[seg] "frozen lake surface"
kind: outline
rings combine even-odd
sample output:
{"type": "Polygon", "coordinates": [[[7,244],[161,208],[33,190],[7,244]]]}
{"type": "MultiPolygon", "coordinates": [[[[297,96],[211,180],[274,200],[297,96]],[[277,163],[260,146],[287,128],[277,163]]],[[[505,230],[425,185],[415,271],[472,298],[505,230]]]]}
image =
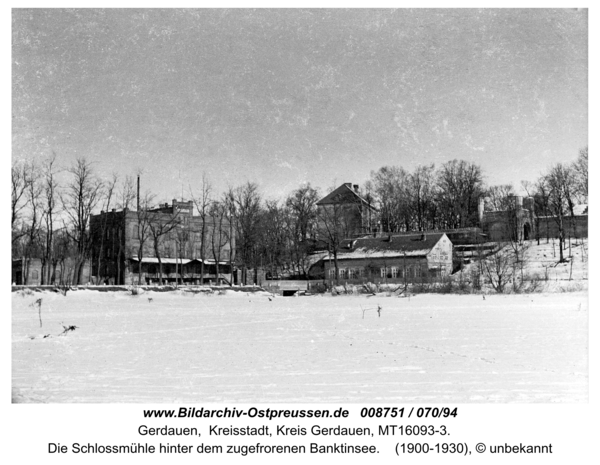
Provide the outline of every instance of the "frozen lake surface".
{"type": "Polygon", "coordinates": [[[352,296],[270,297],[266,293],[250,294],[230,291],[223,295],[191,295],[151,292],[139,296],[79,289],[64,296],[54,293],[12,294],[12,365],[13,402],[84,403],[313,402],[409,402],[413,403],[472,402],[588,402],[588,292],[518,295],[443,295],[417,295],[410,298],[352,296]],[[41,298],[42,328],[35,302],[41,298]],[[62,335],[64,325],[78,327],[62,335]],[[380,317],[375,309],[379,304],[382,308],[380,317]]]}

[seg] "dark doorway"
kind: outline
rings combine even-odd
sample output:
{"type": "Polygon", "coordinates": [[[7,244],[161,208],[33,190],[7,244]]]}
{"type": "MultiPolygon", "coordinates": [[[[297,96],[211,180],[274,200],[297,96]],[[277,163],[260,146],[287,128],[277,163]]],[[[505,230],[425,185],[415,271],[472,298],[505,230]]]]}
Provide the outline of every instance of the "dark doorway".
{"type": "Polygon", "coordinates": [[[524,240],[528,240],[530,239],[531,227],[529,223],[525,223],[524,228],[523,234],[523,238],[524,240]]]}

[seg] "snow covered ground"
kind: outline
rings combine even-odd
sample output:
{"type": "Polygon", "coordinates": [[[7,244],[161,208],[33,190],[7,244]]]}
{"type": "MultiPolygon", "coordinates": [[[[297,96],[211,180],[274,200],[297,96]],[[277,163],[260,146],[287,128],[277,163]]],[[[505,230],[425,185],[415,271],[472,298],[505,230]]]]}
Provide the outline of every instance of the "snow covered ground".
{"type": "Polygon", "coordinates": [[[586,402],[588,398],[588,298],[586,292],[519,295],[419,295],[410,298],[351,296],[270,297],[265,293],[237,293],[230,291],[223,295],[191,295],[150,292],[135,297],[122,292],[79,290],[64,296],[50,292],[12,293],[12,358],[13,402],[87,403],[110,402],[176,403],[181,402],[430,402],[586,402]],[[36,301],[41,298],[41,326],[36,301]],[[60,335],[69,325],[77,328],[60,335]],[[380,317],[375,309],[381,305],[380,317]]]}

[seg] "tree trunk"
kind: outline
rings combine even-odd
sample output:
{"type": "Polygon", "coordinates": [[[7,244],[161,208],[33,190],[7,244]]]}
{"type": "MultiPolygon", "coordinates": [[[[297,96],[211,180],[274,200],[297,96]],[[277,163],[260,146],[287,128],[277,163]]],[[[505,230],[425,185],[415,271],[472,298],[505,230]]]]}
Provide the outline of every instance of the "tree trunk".
{"type": "Polygon", "coordinates": [[[158,245],[155,241],[154,245],[155,255],[158,261],[159,273],[159,285],[163,286],[163,273],[162,262],[159,251],[158,246],[158,245]]]}

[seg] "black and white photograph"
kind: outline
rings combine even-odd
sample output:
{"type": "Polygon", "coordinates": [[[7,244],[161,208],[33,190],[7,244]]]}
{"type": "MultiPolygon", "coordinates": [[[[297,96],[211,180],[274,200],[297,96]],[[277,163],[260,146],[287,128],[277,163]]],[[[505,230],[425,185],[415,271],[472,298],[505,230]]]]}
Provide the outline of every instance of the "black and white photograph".
{"type": "Polygon", "coordinates": [[[11,220],[11,404],[403,404],[585,404],[589,402],[588,209],[588,10],[584,8],[285,8],[109,8],[14,8],[11,12],[11,87],[12,91],[11,220]]]}

